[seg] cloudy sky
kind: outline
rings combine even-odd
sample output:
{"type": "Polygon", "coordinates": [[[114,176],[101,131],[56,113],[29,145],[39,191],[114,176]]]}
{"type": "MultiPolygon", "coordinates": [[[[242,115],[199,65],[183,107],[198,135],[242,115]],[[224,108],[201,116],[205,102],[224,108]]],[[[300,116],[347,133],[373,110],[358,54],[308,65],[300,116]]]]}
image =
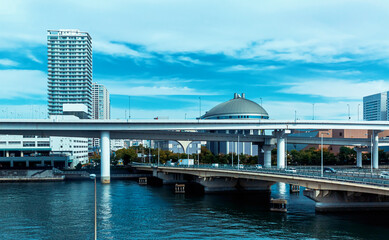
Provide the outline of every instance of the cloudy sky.
{"type": "Polygon", "coordinates": [[[247,98],[262,104],[272,119],[294,119],[296,111],[298,119],[312,119],[313,105],[316,119],[347,119],[349,105],[352,119],[357,120],[358,104],[362,115],[362,96],[389,90],[389,1],[317,1],[305,0],[287,1],[269,0],[255,1],[201,0],[191,1],[173,0],[105,1],[94,0],[44,1],[0,0],[0,118],[41,118],[47,114],[47,48],[46,37],[48,29],[78,29],[89,32],[93,39],[93,80],[107,87],[111,95],[112,118],[124,118],[128,107],[128,96],[131,96],[131,118],[147,119],[159,116],[167,116],[171,119],[195,118],[199,116],[200,97],[202,113],[219,103],[231,99],[234,92],[245,93],[247,98]]]}

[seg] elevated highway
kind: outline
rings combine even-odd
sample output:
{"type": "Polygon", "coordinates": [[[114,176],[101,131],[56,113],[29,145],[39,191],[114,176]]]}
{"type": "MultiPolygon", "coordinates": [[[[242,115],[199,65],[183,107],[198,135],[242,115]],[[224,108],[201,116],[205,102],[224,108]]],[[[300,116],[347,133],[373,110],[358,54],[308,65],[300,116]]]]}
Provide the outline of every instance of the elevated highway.
{"type": "MultiPolygon", "coordinates": [[[[110,178],[109,168],[110,148],[109,150],[110,139],[115,138],[138,138],[143,139],[189,141],[199,140],[214,141],[236,141],[237,137],[241,141],[246,141],[261,145],[265,158],[265,167],[271,167],[271,151],[277,143],[277,167],[281,169],[285,167],[285,140],[287,137],[289,143],[297,144],[301,143],[308,144],[320,144],[321,138],[304,138],[287,136],[291,130],[314,129],[318,130],[335,129],[359,129],[372,130],[373,134],[371,140],[367,139],[347,139],[323,138],[323,144],[355,146],[357,147],[372,146],[371,150],[373,153],[373,167],[378,169],[378,149],[379,145],[389,145],[389,140],[385,139],[379,141],[378,136],[378,132],[384,130],[389,130],[389,126],[388,122],[380,121],[360,121],[356,122],[350,121],[331,121],[313,120],[309,121],[255,120],[60,120],[56,119],[36,120],[29,120],[25,119],[17,120],[5,120],[0,120],[0,134],[20,135],[36,135],[101,138],[102,154],[102,163],[101,171],[102,181],[108,183],[110,178]],[[203,132],[210,130],[274,130],[273,135],[252,135],[209,133],[203,132]]],[[[362,151],[357,151],[360,165],[361,162],[362,151]]]]}

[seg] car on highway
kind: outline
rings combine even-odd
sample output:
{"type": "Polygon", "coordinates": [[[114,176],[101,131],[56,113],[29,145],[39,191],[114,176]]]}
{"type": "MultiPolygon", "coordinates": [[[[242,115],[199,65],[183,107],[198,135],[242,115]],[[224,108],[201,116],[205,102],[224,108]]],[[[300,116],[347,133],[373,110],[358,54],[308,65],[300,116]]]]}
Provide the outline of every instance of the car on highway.
{"type": "Polygon", "coordinates": [[[380,178],[389,179],[389,172],[383,171],[385,172],[381,172],[381,174],[379,176],[380,178]]]}
{"type": "Polygon", "coordinates": [[[323,173],[336,173],[336,170],[330,167],[324,167],[323,171],[325,172],[323,173]]]}
{"type": "Polygon", "coordinates": [[[255,167],[257,168],[255,169],[262,169],[263,168],[261,164],[257,164],[255,167]]]}
{"type": "Polygon", "coordinates": [[[291,173],[297,173],[297,170],[294,168],[288,168],[284,170],[286,171],[284,172],[291,173]]]}

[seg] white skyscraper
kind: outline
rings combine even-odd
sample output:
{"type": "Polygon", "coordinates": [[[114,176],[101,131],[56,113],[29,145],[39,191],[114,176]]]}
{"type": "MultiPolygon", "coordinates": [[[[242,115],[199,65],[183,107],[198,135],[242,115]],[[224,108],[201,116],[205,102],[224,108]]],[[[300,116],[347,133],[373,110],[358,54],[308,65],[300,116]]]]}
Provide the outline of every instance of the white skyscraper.
{"type": "Polygon", "coordinates": [[[105,86],[101,84],[93,83],[92,100],[93,98],[92,105],[92,111],[93,113],[92,118],[95,119],[110,119],[110,96],[108,91],[105,87],[105,86]]]}
{"type": "Polygon", "coordinates": [[[61,30],[48,30],[47,42],[48,48],[48,111],[49,115],[61,115],[63,110],[63,104],[70,103],[80,103],[85,104],[88,108],[88,116],[92,117],[92,39],[88,33],[73,29],[65,29],[61,30]]]}
{"type": "Polygon", "coordinates": [[[387,92],[382,92],[384,93],[380,93],[363,97],[363,119],[366,121],[385,121],[388,119],[387,116],[387,103],[388,99],[387,98],[387,92]]]}

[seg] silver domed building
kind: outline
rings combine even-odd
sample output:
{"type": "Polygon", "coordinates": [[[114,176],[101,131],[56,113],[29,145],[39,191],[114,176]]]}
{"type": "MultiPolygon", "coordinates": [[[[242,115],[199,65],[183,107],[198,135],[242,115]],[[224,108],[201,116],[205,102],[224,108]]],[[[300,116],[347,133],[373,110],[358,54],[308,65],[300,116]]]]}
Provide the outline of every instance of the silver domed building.
{"type": "MultiPolygon", "coordinates": [[[[201,118],[205,120],[226,119],[239,119],[243,120],[252,119],[269,119],[269,116],[267,112],[263,107],[256,103],[252,101],[245,98],[245,94],[243,93],[240,95],[235,92],[234,98],[228,101],[219,104],[204,114],[201,118]]],[[[222,154],[234,153],[241,154],[258,155],[258,146],[253,144],[249,142],[239,142],[239,146],[237,142],[207,142],[207,147],[212,153],[217,154],[224,153],[222,154]]],[[[220,130],[216,131],[212,131],[210,132],[224,133],[254,135],[258,135],[262,133],[258,130],[220,130]]]]}
{"type": "Polygon", "coordinates": [[[264,108],[258,104],[252,101],[245,98],[245,94],[240,95],[235,92],[234,98],[226,102],[221,103],[213,108],[200,118],[203,119],[267,119],[269,118],[268,114],[264,108]]]}

